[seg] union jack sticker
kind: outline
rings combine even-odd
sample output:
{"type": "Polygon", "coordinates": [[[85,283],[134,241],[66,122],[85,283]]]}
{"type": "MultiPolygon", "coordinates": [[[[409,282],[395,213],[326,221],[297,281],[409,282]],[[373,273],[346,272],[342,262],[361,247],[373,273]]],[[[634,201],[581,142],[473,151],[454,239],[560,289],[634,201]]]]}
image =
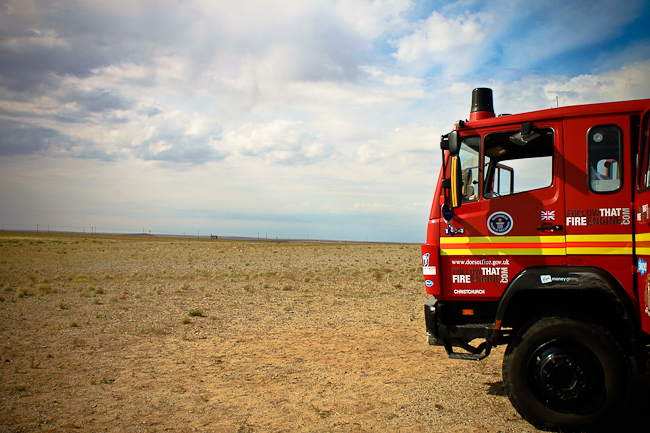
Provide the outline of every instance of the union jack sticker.
{"type": "Polygon", "coordinates": [[[544,221],[554,221],[555,219],[555,211],[541,211],[541,220],[544,221]]]}

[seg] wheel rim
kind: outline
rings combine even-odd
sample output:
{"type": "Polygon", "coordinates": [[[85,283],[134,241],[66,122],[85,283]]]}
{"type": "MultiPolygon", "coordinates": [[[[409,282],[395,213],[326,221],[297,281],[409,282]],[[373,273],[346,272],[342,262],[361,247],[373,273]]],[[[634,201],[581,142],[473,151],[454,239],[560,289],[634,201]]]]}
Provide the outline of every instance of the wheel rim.
{"type": "Polygon", "coordinates": [[[528,365],[529,373],[528,377],[532,379],[531,388],[538,399],[546,406],[556,411],[563,412],[579,412],[588,408],[595,401],[600,398],[603,381],[603,370],[600,363],[591,351],[584,346],[574,341],[560,340],[553,340],[540,346],[533,352],[528,365]]]}

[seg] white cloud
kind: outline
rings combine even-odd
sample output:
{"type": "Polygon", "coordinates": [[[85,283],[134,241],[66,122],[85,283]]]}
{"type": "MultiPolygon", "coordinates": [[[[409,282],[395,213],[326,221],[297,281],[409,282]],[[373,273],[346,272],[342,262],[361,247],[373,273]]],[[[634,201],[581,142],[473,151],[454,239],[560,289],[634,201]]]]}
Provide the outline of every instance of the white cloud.
{"type": "Polygon", "coordinates": [[[250,157],[259,158],[266,163],[275,164],[314,164],[330,156],[324,145],[319,141],[318,137],[305,131],[302,122],[282,119],[278,119],[270,123],[248,123],[236,130],[227,132],[224,136],[222,144],[223,148],[229,149],[232,154],[230,160],[239,160],[250,157]]]}
{"type": "Polygon", "coordinates": [[[453,62],[454,54],[466,54],[467,50],[473,51],[481,44],[486,35],[487,31],[485,19],[489,17],[476,14],[454,17],[445,16],[437,12],[433,12],[427,19],[417,24],[413,32],[395,42],[397,49],[395,55],[398,60],[409,63],[426,59],[434,65],[446,61],[453,62]]]}
{"type": "Polygon", "coordinates": [[[625,65],[618,69],[609,71],[602,74],[585,74],[575,77],[552,81],[545,84],[542,88],[551,99],[556,95],[560,98],[562,105],[573,105],[586,103],[605,102],[633,99],[650,98],[650,60],[625,65]]]}
{"type": "MultiPolygon", "coordinates": [[[[239,230],[247,225],[242,221],[263,221],[276,229],[293,225],[321,224],[328,237],[355,237],[353,230],[368,223],[361,216],[380,216],[386,232],[403,234],[403,225],[413,232],[407,240],[419,239],[425,228],[412,222],[425,219],[440,162],[439,139],[459,119],[469,116],[471,88],[485,86],[494,87],[497,112],[518,112],[552,107],[558,94],[562,105],[648,96],[648,44],[638,39],[614,50],[597,46],[618,36],[638,10],[638,3],[582,9],[586,3],[456,1],[413,19],[414,14],[429,7],[406,0],[345,0],[272,2],[249,0],[238,1],[48,2],[6,1],[0,19],[4,37],[0,42],[0,173],[11,173],[12,184],[23,185],[13,193],[4,187],[2,200],[28,212],[62,218],[71,210],[117,222],[119,212],[125,212],[125,226],[153,214],[170,227],[184,218],[200,225],[215,219],[239,230]],[[577,49],[594,50],[592,66],[545,72],[539,65],[548,65],[577,49]],[[61,198],[62,208],[41,206],[42,190],[61,198]],[[585,17],[577,25],[569,14],[585,17]],[[359,219],[334,219],[350,214],[359,219]]],[[[7,219],[4,205],[0,217],[7,219]]]]}
{"type": "Polygon", "coordinates": [[[357,0],[342,0],[336,2],[336,8],[342,17],[347,21],[348,25],[354,28],[367,40],[372,40],[379,37],[386,32],[396,32],[405,29],[408,24],[402,15],[413,8],[414,4],[411,0],[375,0],[371,1],[357,0]]]}

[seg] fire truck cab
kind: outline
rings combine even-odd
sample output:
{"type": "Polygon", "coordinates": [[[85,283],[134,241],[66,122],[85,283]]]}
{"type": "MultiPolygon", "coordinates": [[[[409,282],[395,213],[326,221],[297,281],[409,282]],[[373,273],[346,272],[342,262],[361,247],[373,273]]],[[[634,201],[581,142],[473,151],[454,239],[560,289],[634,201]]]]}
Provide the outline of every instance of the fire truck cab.
{"type": "Polygon", "coordinates": [[[430,213],[426,241],[421,250],[425,286],[430,297],[425,304],[425,319],[429,343],[444,346],[449,357],[470,360],[484,359],[496,345],[507,345],[503,362],[503,384],[515,409],[534,426],[543,430],[586,431],[601,429],[624,409],[631,386],[633,364],[642,372],[648,366],[650,337],[650,188],[649,99],[556,108],[527,113],[498,116],[494,114],[491,89],[481,88],[473,90],[470,120],[458,121],[452,131],[441,138],[443,162],[430,213]]]}

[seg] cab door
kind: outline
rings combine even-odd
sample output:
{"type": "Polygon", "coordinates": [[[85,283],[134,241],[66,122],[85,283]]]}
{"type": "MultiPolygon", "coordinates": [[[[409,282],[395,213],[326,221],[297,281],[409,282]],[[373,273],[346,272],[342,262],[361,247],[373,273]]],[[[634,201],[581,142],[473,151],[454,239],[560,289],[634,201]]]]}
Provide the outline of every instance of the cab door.
{"type": "Polygon", "coordinates": [[[568,118],[564,122],[565,141],[566,209],[565,223],[566,227],[567,257],[569,266],[592,267],[601,269],[612,275],[626,292],[629,299],[635,298],[632,268],[634,264],[633,252],[634,218],[632,205],[636,164],[633,163],[637,146],[634,142],[639,130],[631,127],[630,113],[602,113],[604,114],[568,118]]]}
{"type": "Polygon", "coordinates": [[[442,285],[445,289],[445,299],[499,300],[511,280],[524,269],[541,266],[566,266],[566,255],[563,219],[564,212],[563,151],[562,122],[547,120],[530,123],[505,125],[477,130],[463,130],[460,153],[463,185],[461,206],[455,209],[451,222],[453,231],[441,224],[440,239],[440,252],[442,285]]]}
{"type": "Polygon", "coordinates": [[[644,112],[641,119],[641,125],[639,135],[639,164],[637,187],[637,195],[635,199],[635,253],[637,261],[637,276],[638,297],[642,327],[643,331],[650,334],[650,276],[648,272],[648,264],[650,260],[650,139],[649,123],[650,119],[650,109],[644,112]]]}

